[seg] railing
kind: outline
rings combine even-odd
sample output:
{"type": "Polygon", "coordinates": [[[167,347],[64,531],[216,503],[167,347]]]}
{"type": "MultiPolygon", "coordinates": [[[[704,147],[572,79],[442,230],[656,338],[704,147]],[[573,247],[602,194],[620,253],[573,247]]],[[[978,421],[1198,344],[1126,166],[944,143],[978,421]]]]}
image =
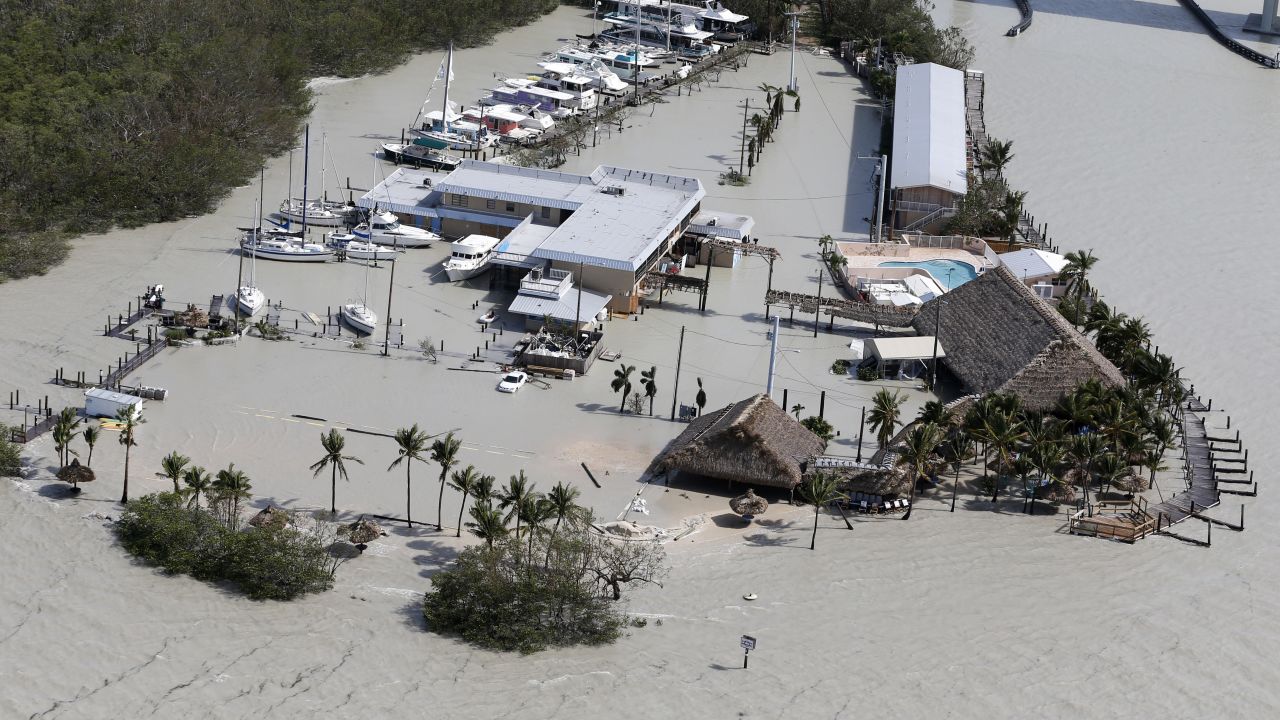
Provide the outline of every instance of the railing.
{"type": "Polygon", "coordinates": [[[1093,505],[1092,510],[1082,509],[1069,516],[1069,531],[1073,534],[1093,536],[1133,543],[1139,539],[1155,531],[1155,518],[1148,512],[1146,502],[1141,496],[1131,500],[1115,501],[1101,501],[1093,505]]]}
{"type": "Polygon", "coordinates": [[[1187,7],[1213,38],[1233,52],[1249,60],[1268,68],[1274,69],[1280,66],[1275,58],[1269,57],[1227,36],[1198,4],[1193,0],[1179,0],[1181,4],[1187,7]]]}
{"type": "Polygon", "coordinates": [[[154,340],[143,350],[118,366],[116,370],[112,371],[103,379],[102,386],[107,388],[118,387],[121,380],[157,354],[167,346],[168,341],[164,336],[154,340]]]}

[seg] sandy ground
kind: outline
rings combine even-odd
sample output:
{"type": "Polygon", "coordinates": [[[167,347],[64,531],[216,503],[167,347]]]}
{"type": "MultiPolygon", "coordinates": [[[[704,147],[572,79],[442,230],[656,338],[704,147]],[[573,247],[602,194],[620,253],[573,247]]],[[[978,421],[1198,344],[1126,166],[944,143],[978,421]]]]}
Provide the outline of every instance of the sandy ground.
{"type": "MultiPolygon", "coordinates": [[[[251,476],[259,501],[309,509],[328,503],[328,482],[309,477],[322,425],[386,431],[417,421],[432,433],[456,429],[466,444],[461,460],[502,478],[522,468],[544,489],[560,479],[576,483],[599,515],[612,520],[642,491],[652,515],[630,518],[666,527],[705,517],[701,530],[668,547],[673,570],[663,587],[637,589],[628,608],[651,622],[611,647],[554,651],[527,658],[486,653],[424,632],[416,605],[428,578],[461,547],[452,534],[400,527],[342,570],[335,591],[287,605],[254,603],[186,578],[165,578],[124,558],[97,515],[116,515],[122,457],[109,432],[93,457],[102,479],[73,501],[49,482],[49,438],[29,447],[30,477],[0,485],[0,536],[10,550],[0,575],[0,717],[309,717],[346,711],[386,714],[416,707],[441,717],[710,717],[1087,716],[1118,702],[1175,717],[1263,717],[1277,708],[1273,509],[1257,504],[1245,534],[1216,533],[1210,551],[1158,537],[1132,547],[1066,536],[1060,518],[1030,517],[964,493],[953,515],[946,495],[924,498],[911,523],[857,517],[852,534],[839,519],[821,515],[817,552],[808,551],[811,511],[776,504],[761,524],[745,529],[724,517],[724,487],[655,487],[638,482],[646,463],[682,426],[668,421],[680,326],[687,327],[679,400],[690,403],[700,376],[714,408],[762,389],[768,367],[762,297],[768,268],[758,259],[713,271],[708,314],[688,295],[607,327],[608,344],[632,364],[659,367],[658,418],[619,416],[606,362],[587,377],[505,397],[493,391],[496,375],[456,370],[483,340],[471,305],[501,302],[501,295],[438,282],[442,248],[413,251],[397,269],[392,316],[405,318],[407,339],[444,339],[447,351],[434,366],[408,351],[383,358],[329,339],[168,350],[136,378],[171,390],[170,401],[150,404],[134,457],[133,494],[159,490],[168,482],[150,475],[174,447],[210,468],[234,461],[251,476]],[[749,670],[742,672],[737,640],[744,632],[760,639],[749,670]],[[585,461],[603,484],[597,491],[580,468],[585,461]]],[[[1161,341],[1243,429],[1259,470],[1276,459],[1265,438],[1276,390],[1247,381],[1276,349],[1275,317],[1251,304],[1278,260],[1260,232],[1279,157],[1258,119],[1276,114],[1276,81],[1183,28],[1089,16],[1087,4],[1062,3],[1061,13],[1038,11],[1033,32],[1012,42],[1000,36],[1012,17],[1005,5],[958,2],[941,8],[975,38],[988,79],[989,129],[1015,141],[1014,178],[1031,190],[1030,205],[1064,247],[1092,246],[1103,259],[1097,280],[1124,310],[1146,314],[1161,341]]],[[[747,188],[718,186],[715,177],[736,160],[742,99],[760,100],[759,82],[785,83],[787,58],[758,58],[706,89],[639,112],[568,167],[586,171],[601,163],[693,173],[708,186],[706,207],[752,213],[764,242],[782,248],[773,287],[800,291],[817,287],[817,238],[866,236],[874,151],[879,111],[834,59],[799,56],[803,112],[788,115],[747,188]]],[[[99,335],[101,322],[148,283],[163,282],[174,299],[200,301],[235,287],[234,227],[250,216],[257,186],[238,189],[214,215],[82,239],[70,261],[47,276],[0,286],[6,317],[0,344],[0,386],[68,405],[76,395],[44,384],[55,367],[93,372],[128,346],[99,335]]],[[[324,132],[338,172],[362,188],[388,170],[369,153],[412,119],[440,57],[422,56],[383,77],[319,84],[312,138],[324,132]]],[[[782,330],[777,387],[812,414],[826,389],[826,415],[841,431],[834,450],[853,453],[860,409],[875,387],[825,373],[854,335],[846,328],[814,337],[808,318],[782,330]]],[[[486,48],[459,52],[455,66],[463,98],[478,96],[492,75],[531,70],[539,52],[589,25],[577,11],[563,10],[486,48]]],[[[261,263],[258,282],[292,320],[359,294],[366,270],[358,264],[306,267],[261,263]]],[[[404,513],[403,475],[384,471],[395,450],[387,439],[350,433],[348,448],[366,461],[337,492],[344,513],[404,513]]],[[[435,471],[415,467],[414,517],[435,519],[435,471]]],[[[268,206],[287,192],[288,158],[267,169],[268,206]]],[[[371,271],[371,302],[384,314],[386,267],[371,271]]],[[[444,525],[456,524],[457,498],[445,494],[444,525]]],[[[903,384],[915,408],[926,396],[903,384]]]]}

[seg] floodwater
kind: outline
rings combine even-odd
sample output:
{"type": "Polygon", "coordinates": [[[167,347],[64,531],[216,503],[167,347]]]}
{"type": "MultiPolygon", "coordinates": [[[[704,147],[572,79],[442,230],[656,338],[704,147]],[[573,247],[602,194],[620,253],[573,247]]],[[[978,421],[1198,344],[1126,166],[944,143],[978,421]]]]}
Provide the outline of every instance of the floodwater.
{"type": "MultiPolygon", "coordinates": [[[[677,294],[633,320],[613,320],[606,333],[624,363],[659,367],[658,418],[619,416],[608,362],[584,378],[504,396],[467,356],[489,339],[495,360],[514,337],[481,334],[473,319],[503,297],[479,285],[455,288],[437,277],[444,247],[411,251],[395,272],[392,316],[404,319],[409,346],[427,335],[447,348],[435,366],[405,351],[385,359],[324,339],[168,351],[142,369],[141,381],[170,388],[171,400],[151,404],[133,458],[132,493],[160,490],[168,482],[150,475],[173,447],[212,468],[234,461],[252,477],[258,499],[303,508],[328,505],[328,483],[305,470],[320,454],[315,423],[383,432],[417,421],[433,433],[459,428],[463,461],[502,478],[524,468],[543,490],[562,478],[578,485],[599,515],[613,520],[641,488],[652,515],[630,518],[670,528],[700,516],[703,529],[668,547],[672,569],[662,586],[636,590],[628,609],[649,622],[611,647],[551,651],[527,658],[488,653],[424,632],[416,605],[432,574],[452,558],[461,542],[429,530],[397,528],[341,571],[334,591],[287,605],[251,603],[186,578],[166,578],[126,560],[94,514],[115,515],[123,457],[108,433],[93,459],[101,479],[72,501],[49,481],[49,439],[32,444],[27,478],[0,486],[0,536],[9,552],[0,575],[0,717],[311,717],[345,711],[454,717],[1077,717],[1137,707],[1169,717],[1267,717],[1279,706],[1275,506],[1266,503],[1277,391],[1265,372],[1277,348],[1275,315],[1264,308],[1277,253],[1264,220],[1280,160],[1269,126],[1279,110],[1280,73],[1257,69],[1199,34],[1173,3],[1036,2],[1036,25],[1020,39],[1002,37],[1017,13],[1006,3],[943,2],[937,12],[966,28],[988,79],[988,131],[1014,141],[1013,181],[1030,191],[1029,206],[1063,248],[1092,248],[1102,259],[1094,276],[1109,302],[1148,319],[1161,345],[1240,427],[1264,487],[1242,535],[1219,529],[1209,550],[1158,537],[1131,547],[1067,536],[1060,518],[1029,517],[965,494],[953,515],[942,497],[925,497],[911,523],[821,516],[816,551],[807,549],[813,514],[775,503],[761,524],[745,530],[723,519],[724,490],[637,484],[650,457],[682,427],[668,421],[680,327],[687,328],[678,401],[689,402],[701,377],[713,408],[761,390],[768,365],[762,298],[769,268],[755,257],[713,272],[708,314],[696,312],[696,297],[677,294]],[[738,636],[758,637],[749,670],[741,670],[738,636]],[[603,483],[594,489],[579,466],[585,461],[603,483]]],[[[870,204],[879,110],[837,61],[825,56],[798,56],[803,110],[787,116],[747,187],[718,186],[717,175],[737,163],[743,101],[761,102],[760,82],[786,83],[787,57],[761,57],[695,92],[638,111],[569,162],[568,170],[589,170],[599,163],[693,174],[707,186],[706,208],[754,214],[762,243],[780,248],[773,288],[816,290],[818,237],[865,238],[870,204]]],[[[0,342],[0,386],[73,404],[75,393],[44,385],[55,367],[92,372],[123,352],[122,341],[95,336],[103,320],[149,283],[164,282],[173,298],[195,302],[234,288],[233,226],[247,222],[259,189],[237,189],[209,216],[81,239],[71,260],[45,277],[0,286],[5,315],[0,342]]],[[[421,56],[385,76],[321,84],[312,121],[312,188],[321,156],[332,155],[324,188],[367,187],[389,169],[370,153],[412,120],[442,57],[421,56]]],[[[825,414],[841,431],[835,450],[854,453],[859,411],[875,387],[825,373],[854,335],[848,327],[814,335],[808,318],[782,326],[778,386],[814,414],[826,389],[825,414]]],[[[500,73],[530,72],[539,53],[590,26],[580,10],[566,8],[487,47],[456,53],[456,96],[470,102],[500,73]]],[[[355,263],[312,268],[263,262],[256,267],[259,285],[299,323],[362,292],[366,269],[355,263]]],[[[366,460],[337,491],[346,514],[404,512],[403,477],[385,470],[395,451],[378,436],[349,434],[349,450],[366,460]]],[[[435,467],[415,467],[414,518],[435,520],[435,467]]],[[[281,200],[290,181],[288,157],[267,167],[267,207],[281,200]]],[[[386,267],[370,270],[370,302],[382,316],[390,277],[386,267]]],[[[1237,15],[1254,8],[1218,0],[1209,11],[1237,15]]],[[[457,498],[445,494],[445,529],[456,525],[457,498]]],[[[925,395],[903,382],[913,408],[925,395]]],[[[1218,511],[1233,520],[1238,502],[1218,511]]]]}

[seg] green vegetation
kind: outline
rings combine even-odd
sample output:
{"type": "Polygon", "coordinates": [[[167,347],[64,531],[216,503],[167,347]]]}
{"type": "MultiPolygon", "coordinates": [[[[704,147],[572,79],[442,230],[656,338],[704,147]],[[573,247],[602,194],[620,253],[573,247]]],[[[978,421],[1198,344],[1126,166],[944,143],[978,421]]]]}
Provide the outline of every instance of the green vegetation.
{"type": "Polygon", "coordinates": [[[866,382],[874,381],[880,379],[880,375],[875,366],[868,365],[866,366],[859,366],[856,372],[857,379],[866,382]]]}
{"type": "Polygon", "coordinates": [[[42,273],[67,257],[69,236],[207,213],[231,188],[247,183],[265,158],[290,148],[311,105],[305,79],[320,75],[352,76],[389,69],[413,52],[441,47],[452,39],[457,46],[481,45],[502,29],[523,24],[556,7],[556,0],[455,0],[427,3],[404,0],[216,0],[177,4],[160,0],[50,0],[40,3],[0,0],[0,175],[0,281],[42,273]]]}
{"type": "Polygon", "coordinates": [[[463,550],[455,562],[432,577],[432,589],[424,597],[423,612],[432,631],[457,635],[468,642],[490,649],[530,653],[552,646],[608,643],[619,637],[627,621],[614,601],[621,599],[623,584],[642,582],[659,584],[665,572],[665,552],[660,544],[650,541],[620,541],[592,532],[590,512],[577,504],[578,490],[560,482],[544,497],[521,473],[513,477],[499,495],[500,505],[495,509],[485,487],[476,492],[476,504],[471,508],[469,530],[486,543],[463,550]],[[508,530],[507,523],[514,519],[517,527],[508,530]]]}
{"type": "Polygon", "coordinates": [[[0,422],[0,477],[16,477],[20,475],[21,469],[20,446],[14,443],[10,439],[11,428],[0,422]]]}
{"type": "Polygon", "coordinates": [[[851,361],[846,359],[839,359],[834,361],[831,367],[831,372],[836,375],[846,375],[851,365],[851,361]]]}
{"type": "Polygon", "coordinates": [[[129,553],[172,574],[185,574],[204,581],[231,581],[241,592],[254,599],[288,600],[307,593],[320,592],[330,588],[337,568],[343,561],[327,552],[329,538],[324,526],[318,523],[314,531],[299,531],[282,522],[238,531],[238,522],[227,523],[208,510],[189,506],[179,494],[164,492],[136,498],[123,513],[114,528],[120,543],[129,553]]]}
{"type": "Polygon", "coordinates": [[[815,416],[809,416],[800,421],[803,426],[818,436],[825,442],[829,442],[834,438],[835,434],[834,428],[829,422],[822,418],[815,416]]]}

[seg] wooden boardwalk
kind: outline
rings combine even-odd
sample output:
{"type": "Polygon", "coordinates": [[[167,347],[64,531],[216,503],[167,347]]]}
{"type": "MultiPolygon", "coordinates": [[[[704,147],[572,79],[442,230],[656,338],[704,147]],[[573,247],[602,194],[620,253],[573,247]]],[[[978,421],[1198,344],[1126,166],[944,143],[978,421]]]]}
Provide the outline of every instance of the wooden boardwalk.
{"type": "Polygon", "coordinates": [[[1163,502],[1149,506],[1148,512],[1161,519],[1160,526],[1164,527],[1175,524],[1204,510],[1219,505],[1221,501],[1211,450],[1211,445],[1205,425],[1204,414],[1209,410],[1197,399],[1192,399],[1179,413],[1183,430],[1184,470],[1187,486],[1185,490],[1163,502]]]}

